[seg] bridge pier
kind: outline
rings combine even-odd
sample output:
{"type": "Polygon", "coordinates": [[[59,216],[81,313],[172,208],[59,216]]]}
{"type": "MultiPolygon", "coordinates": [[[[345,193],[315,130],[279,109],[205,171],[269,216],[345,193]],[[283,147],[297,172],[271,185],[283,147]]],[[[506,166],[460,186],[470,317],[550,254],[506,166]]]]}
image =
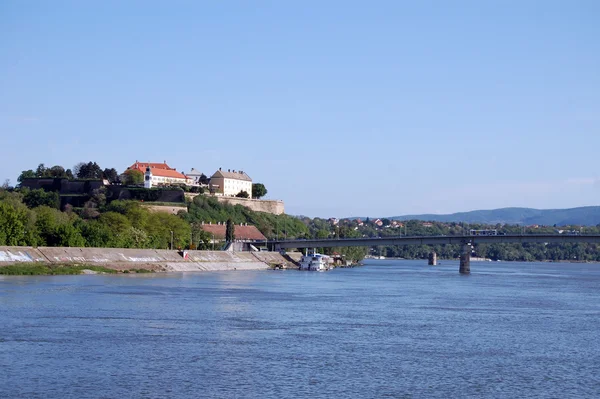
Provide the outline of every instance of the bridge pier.
{"type": "Polygon", "coordinates": [[[436,252],[432,252],[429,254],[428,265],[433,266],[437,265],[437,256],[436,252]]]}
{"type": "Polygon", "coordinates": [[[464,274],[470,274],[470,263],[472,247],[471,248],[471,243],[465,243],[464,245],[463,243],[462,251],[460,256],[460,260],[459,273],[464,274]]]}

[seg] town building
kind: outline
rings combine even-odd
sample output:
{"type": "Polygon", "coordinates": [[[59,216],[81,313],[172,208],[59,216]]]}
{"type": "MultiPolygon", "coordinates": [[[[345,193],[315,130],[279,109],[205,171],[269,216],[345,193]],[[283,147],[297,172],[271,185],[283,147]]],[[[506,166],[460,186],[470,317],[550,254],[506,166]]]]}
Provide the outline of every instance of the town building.
{"type": "Polygon", "coordinates": [[[151,188],[156,186],[178,184],[188,185],[192,183],[192,180],[182,173],[175,170],[175,168],[171,168],[165,161],[162,163],[148,163],[140,162],[136,161],[134,164],[127,168],[129,170],[138,170],[144,174],[144,188],[151,188]]]}
{"type": "Polygon", "coordinates": [[[245,172],[232,170],[225,171],[220,168],[211,176],[210,182],[211,192],[225,196],[235,196],[242,191],[248,192],[249,198],[252,198],[252,180],[245,172]]]}
{"type": "Polygon", "coordinates": [[[190,179],[192,183],[190,184],[195,185],[208,185],[209,181],[208,177],[203,173],[200,172],[194,168],[192,168],[189,173],[185,175],[190,179]]]}

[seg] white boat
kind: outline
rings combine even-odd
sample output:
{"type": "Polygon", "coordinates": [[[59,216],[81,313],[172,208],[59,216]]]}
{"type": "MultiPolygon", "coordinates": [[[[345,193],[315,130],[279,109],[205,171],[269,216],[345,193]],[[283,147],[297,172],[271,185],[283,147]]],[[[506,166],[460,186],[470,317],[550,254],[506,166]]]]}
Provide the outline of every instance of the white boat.
{"type": "Polygon", "coordinates": [[[299,270],[318,271],[326,271],[330,269],[329,256],[316,253],[311,254],[303,255],[300,262],[299,270]]]}

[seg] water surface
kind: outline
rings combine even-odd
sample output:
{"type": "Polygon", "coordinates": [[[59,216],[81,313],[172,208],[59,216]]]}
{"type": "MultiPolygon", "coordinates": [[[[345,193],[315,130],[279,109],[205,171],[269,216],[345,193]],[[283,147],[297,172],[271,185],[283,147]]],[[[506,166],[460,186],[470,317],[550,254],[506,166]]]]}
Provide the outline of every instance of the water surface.
{"type": "Polygon", "coordinates": [[[600,264],[518,263],[473,263],[471,276],[459,276],[457,263],[444,261],[437,267],[426,266],[425,261],[366,261],[366,267],[320,273],[291,271],[252,271],[129,275],[21,277],[0,277],[0,398],[168,398],[209,397],[219,398],[346,397],[364,398],[395,397],[600,397],[600,264]]]}

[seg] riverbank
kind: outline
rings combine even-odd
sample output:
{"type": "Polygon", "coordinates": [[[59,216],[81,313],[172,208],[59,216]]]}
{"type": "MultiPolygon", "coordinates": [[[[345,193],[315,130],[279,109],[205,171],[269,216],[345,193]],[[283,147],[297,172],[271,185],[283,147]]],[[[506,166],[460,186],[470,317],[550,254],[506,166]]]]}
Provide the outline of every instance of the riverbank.
{"type": "Polygon", "coordinates": [[[275,252],[237,252],[215,251],[178,251],[147,249],[102,248],[28,247],[0,247],[0,274],[18,274],[22,275],[43,274],[81,274],[84,270],[95,271],[102,273],[107,270],[123,273],[151,272],[214,271],[241,270],[267,270],[276,266],[286,268],[295,268],[301,255],[292,253],[285,255],[275,252]]]}
{"type": "Polygon", "coordinates": [[[24,263],[9,265],[0,267],[0,275],[11,275],[15,276],[36,275],[68,275],[91,274],[101,274],[134,273],[151,273],[155,271],[141,268],[134,269],[117,270],[102,266],[88,265],[56,264],[46,264],[24,263]]]}

